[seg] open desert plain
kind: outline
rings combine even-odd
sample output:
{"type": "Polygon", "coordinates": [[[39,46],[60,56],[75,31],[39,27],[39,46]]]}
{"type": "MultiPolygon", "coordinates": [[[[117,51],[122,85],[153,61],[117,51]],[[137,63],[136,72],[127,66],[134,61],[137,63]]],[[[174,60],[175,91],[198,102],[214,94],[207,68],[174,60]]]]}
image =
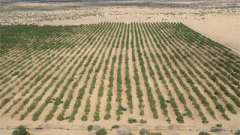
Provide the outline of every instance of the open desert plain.
{"type": "Polygon", "coordinates": [[[240,128],[240,0],[179,1],[88,1],[29,1],[13,2],[0,0],[0,135],[9,135],[22,124],[30,134],[39,135],[97,135],[104,127],[108,135],[126,135],[130,134],[153,135],[198,135],[203,132],[213,135],[234,135],[240,128]],[[213,129],[220,130],[213,133],[213,129]]]}

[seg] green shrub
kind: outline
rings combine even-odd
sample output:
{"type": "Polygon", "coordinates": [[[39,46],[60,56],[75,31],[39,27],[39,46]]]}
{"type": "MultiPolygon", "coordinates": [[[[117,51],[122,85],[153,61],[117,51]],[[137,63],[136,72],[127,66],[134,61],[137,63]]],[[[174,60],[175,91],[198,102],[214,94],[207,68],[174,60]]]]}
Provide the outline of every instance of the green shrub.
{"type": "Polygon", "coordinates": [[[235,114],[237,113],[236,110],[235,111],[233,106],[234,105],[232,105],[228,103],[226,104],[226,108],[230,111],[235,114]]]}
{"type": "Polygon", "coordinates": [[[89,132],[92,130],[93,126],[94,125],[90,125],[87,127],[89,132]]]}
{"type": "Polygon", "coordinates": [[[65,120],[65,119],[61,113],[57,118],[60,122],[61,121],[65,120]]]}
{"type": "Polygon", "coordinates": [[[107,133],[106,129],[104,128],[100,128],[96,131],[96,135],[106,135],[107,133]]]}
{"type": "Polygon", "coordinates": [[[142,116],[144,115],[144,111],[142,109],[140,112],[141,117],[142,116]]]}
{"type": "Polygon", "coordinates": [[[128,121],[130,123],[132,123],[136,120],[133,118],[129,118],[128,121]]]}
{"type": "Polygon", "coordinates": [[[218,124],[215,126],[219,127],[222,127],[222,124],[218,124]]]}
{"type": "Polygon", "coordinates": [[[152,133],[146,129],[141,129],[140,131],[140,135],[163,135],[160,133],[152,133]]]}
{"type": "Polygon", "coordinates": [[[169,100],[167,100],[164,102],[171,103],[171,101],[169,100]]]}
{"type": "Polygon", "coordinates": [[[104,117],[105,120],[109,120],[107,119],[111,118],[111,116],[108,112],[104,117]]]}
{"type": "Polygon", "coordinates": [[[117,108],[121,111],[126,111],[128,109],[123,107],[124,106],[120,106],[117,108]]]}
{"type": "Polygon", "coordinates": [[[171,122],[170,118],[169,118],[166,120],[169,124],[171,122]]]}
{"type": "Polygon", "coordinates": [[[238,130],[238,131],[233,134],[235,135],[240,135],[240,130],[238,130]]]}
{"type": "Polygon", "coordinates": [[[133,133],[129,132],[128,135],[135,135],[133,133]]]}
{"type": "Polygon", "coordinates": [[[87,115],[83,115],[81,119],[83,121],[87,121],[88,120],[87,115]]]}
{"type": "Polygon", "coordinates": [[[147,121],[142,119],[141,118],[140,123],[147,123],[147,121]]]}
{"type": "Polygon", "coordinates": [[[141,129],[140,131],[140,135],[149,135],[151,133],[146,129],[141,129]]]}
{"type": "Polygon", "coordinates": [[[179,123],[184,123],[183,116],[182,115],[178,115],[176,119],[179,123]]]}
{"type": "Polygon", "coordinates": [[[118,128],[119,128],[119,125],[113,125],[112,127],[113,129],[118,128]]]}
{"type": "Polygon", "coordinates": [[[99,121],[100,119],[99,115],[95,115],[93,116],[95,121],[99,121]]]}
{"type": "Polygon", "coordinates": [[[205,132],[200,132],[199,135],[211,135],[209,133],[205,132]]]}
{"type": "Polygon", "coordinates": [[[12,133],[12,135],[20,135],[19,130],[14,130],[12,133]]]}
{"type": "Polygon", "coordinates": [[[27,130],[26,132],[26,128],[23,126],[19,126],[18,129],[14,130],[12,133],[12,135],[30,135],[30,134],[27,130]]]}
{"type": "Polygon", "coordinates": [[[13,76],[20,74],[19,73],[19,71],[15,71],[12,75],[13,76]]]}

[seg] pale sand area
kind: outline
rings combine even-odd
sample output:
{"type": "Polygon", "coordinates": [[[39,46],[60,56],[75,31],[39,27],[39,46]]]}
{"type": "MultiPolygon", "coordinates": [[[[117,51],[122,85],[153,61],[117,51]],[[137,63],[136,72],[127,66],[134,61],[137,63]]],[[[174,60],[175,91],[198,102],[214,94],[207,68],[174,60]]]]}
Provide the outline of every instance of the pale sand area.
{"type": "Polygon", "coordinates": [[[204,20],[200,21],[195,21],[187,20],[182,22],[185,24],[196,31],[197,31],[202,34],[230,48],[237,53],[240,54],[240,15],[206,15],[204,20]]]}

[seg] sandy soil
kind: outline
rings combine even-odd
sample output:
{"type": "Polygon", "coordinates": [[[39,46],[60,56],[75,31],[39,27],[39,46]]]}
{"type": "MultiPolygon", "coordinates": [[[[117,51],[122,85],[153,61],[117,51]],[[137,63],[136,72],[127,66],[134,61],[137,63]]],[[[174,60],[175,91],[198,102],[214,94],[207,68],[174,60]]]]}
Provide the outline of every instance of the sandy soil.
{"type": "MultiPolygon", "coordinates": [[[[86,135],[91,133],[95,133],[97,131],[93,131],[89,132],[86,130],[73,130],[53,129],[48,129],[44,130],[39,130],[41,131],[35,130],[29,130],[32,134],[37,135],[51,135],[55,134],[60,135],[64,135],[68,134],[75,135],[80,135],[78,134],[86,135]]],[[[198,135],[199,133],[199,131],[177,131],[165,130],[160,132],[163,134],[168,135],[175,135],[179,134],[184,135],[198,135]]],[[[210,132],[211,135],[231,135],[234,133],[225,132],[227,131],[221,131],[223,132],[213,133],[210,132]]],[[[117,135],[117,130],[107,130],[107,133],[111,135],[117,135]]],[[[12,130],[2,130],[1,133],[4,134],[11,134],[12,132],[12,130]]],[[[132,131],[130,132],[134,134],[137,135],[139,134],[139,131],[132,131]]]]}
{"type": "MultiPolygon", "coordinates": [[[[138,134],[141,129],[143,128],[148,129],[154,132],[160,132],[163,134],[175,134],[173,133],[184,135],[195,135],[199,133],[201,131],[209,132],[210,130],[211,129],[206,127],[211,127],[221,122],[224,126],[224,121],[218,121],[212,122],[208,124],[202,125],[201,121],[194,121],[194,123],[190,122],[190,123],[181,124],[175,123],[171,123],[172,125],[176,125],[177,128],[173,129],[169,129],[169,124],[165,122],[167,121],[161,121],[153,119],[150,120],[147,120],[151,123],[143,124],[136,123],[132,124],[128,124],[125,122],[119,122],[112,120],[107,122],[103,121],[95,122],[80,122],[82,123],[77,122],[73,122],[73,123],[52,121],[45,123],[42,121],[32,122],[34,121],[28,120],[21,121],[15,120],[17,121],[11,120],[4,120],[4,123],[1,119],[0,128],[0,133],[3,134],[10,134],[17,126],[22,125],[26,125],[31,133],[35,135],[44,135],[56,134],[63,135],[67,133],[75,135],[80,133],[82,134],[86,134],[90,133],[87,130],[87,126],[91,124],[95,125],[99,125],[106,128],[108,133],[111,134],[117,134],[117,129],[111,130],[111,126],[116,124],[120,125],[120,129],[121,128],[127,129],[133,133],[138,134]],[[40,130],[34,129],[40,125],[43,125],[44,129],[40,130]]],[[[239,127],[232,126],[231,128],[231,126],[227,128],[223,128],[227,131],[224,131],[216,133],[210,133],[213,135],[231,135],[231,134],[239,129],[239,127]]],[[[239,120],[235,120],[239,118],[240,117],[238,116],[232,121],[232,125],[236,124],[236,122],[239,123],[239,120]]],[[[96,130],[94,130],[90,132],[96,132],[96,130]]]]}

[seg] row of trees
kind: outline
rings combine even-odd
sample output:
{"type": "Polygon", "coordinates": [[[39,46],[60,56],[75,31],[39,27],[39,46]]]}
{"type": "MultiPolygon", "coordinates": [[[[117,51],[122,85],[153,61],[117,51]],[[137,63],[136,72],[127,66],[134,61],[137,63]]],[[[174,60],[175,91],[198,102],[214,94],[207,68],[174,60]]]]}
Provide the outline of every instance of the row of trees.
{"type": "MultiPolygon", "coordinates": [[[[234,102],[238,105],[238,101],[236,97],[228,92],[223,85],[219,82],[217,80],[216,75],[218,75],[218,73],[217,73],[212,69],[214,68],[211,68],[209,64],[203,61],[203,60],[201,59],[205,57],[198,51],[194,48],[192,49],[197,53],[198,53],[200,54],[199,55],[196,55],[195,54],[195,53],[190,53],[193,55],[196,57],[197,57],[198,61],[199,59],[202,64],[203,65],[209,69],[214,72],[214,76],[210,71],[206,70],[204,69],[206,68],[200,68],[203,69],[205,73],[209,76],[209,78],[215,82],[218,86],[223,86],[222,88],[220,87],[220,89],[224,90],[224,94],[225,93],[229,96],[230,96],[231,99],[235,101],[234,102]],[[198,56],[201,55],[199,56],[203,56],[201,57],[198,56]]],[[[207,82],[208,86],[209,86],[213,88],[215,94],[218,96],[222,97],[222,94],[214,88],[214,87],[209,81],[207,82]]],[[[228,104],[228,109],[229,107],[231,108],[233,107],[230,107],[231,105],[226,102],[228,101],[224,100],[222,100],[226,103],[226,105],[228,104]]],[[[234,109],[232,109],[230,110],[234,113],[235,112],[234,109]]],[[[196,60],[193,62],[198,63],[196,60]]],[[[190,49],[188,48],[184,48],[188,50],[190,49]]],[[[212,64],[212,62],[210,61],[208,62],[212,64]]],[[[187,56],[190,57],[191,59],[191,56],[187,56]]],[[[217,66],[212,65],[215,67],[217,66]]],[[[219,71],[219,68],[215,68],[218,69],[219,71]]],[[[201,66],[200,64],[199,66],[201,66]]]]}
{"type": "MultiPolygon", "coordinates": [[[[103,96],[104,90],[104,80],[101,80],[101,84],[98,90],[98,98],[94,113],[93,117],[95,121],[99,121],[100,119],[99,113],[100,113],[101,97],[103,96]]],[[[114,45],[111,45],[111,43],[113,39],[113,37],[112,39],[109,35],[103,44],[107,44],[106,50],[104,51],[105,53],[107,49],[111,48],[109,53],[108,54],[108,58],[109,58],[110,58],[114,45]]],[[[118,27],[121,27],[116,25],[114,29],[112,31],[114,32],[109,34],[111,35],[115,35],[113,34],[116,33],[117,28],[119,32],[119,30],[120,28],[118,27]]],[[[102,73],[102,79],[106,79],[105,78],[106,71],[102,73]]],[[[108,66],[109,59],[108,60],[108,62],[105,62],[105,66],[103,67],[107,68],[108,66]]],[[[103,57],[102,55],[102,59],[101,63],[102,63],[106,54],[104,53],[103,57]]],[[[98,72],[100,69],[100,67],[96,69],[99,69],[98,72]]]]}
{"type": "MultiPolygon", "coordinates": [[[[20,92],[24,87],[25,86],[30,83],[28,82],[31,80],[32,80],[38,75],[39,75],[37,80],[36,78],[35,81],[35,82],[30,84],[30,88],[24,91],[24,93],[22,93],[22,96],[25,96],[33,87],[35,85],[44,77],[44,73],[46,75],[50,69],[54,67],[55,65],[56,64],[51,65],[50,63],[52,62],[50,60],[51,58],[54,59],[53,55],[50,56],[45,59],[49,60],[50,62],[46,62],[46,60],[41,62],[41,60],[42,60],[44,59],[39,60],[38,64],[39,62],[40,64],[38,65],[44,64],[42,63],[46,63],[44,66],[41,67],[39,71],[32,76],[30,77],[29,81],[26,81],[20,88],[18,92],[20,92]],[[47,70],[44,71],[45,68],[48,66],[46,65],[49,65],[47,70]],[[40,74],[43,70],[44,72],[43,71],[42,75],[40,74]]],[[[32,74],[35,69],[36,71],[37,69],[37,67],[35,67],[33,71],[32,71],[24,76],[25,77],[21,79],[23,82],[24,78],[25,78],[31,75],[31,72],[32,74]]],[[[42,85],[48,80],[49,80],[52,74],[51,72],[51,74],[47,76],[48,77],[44,79],[41,84],[42,85]]],[[[23,102],[26,103],[35,95],[33,95],[34,93],[30,95],[29,98],[28,98],[23,102]]],[[[17,111],[14,112],[17,113],[21,110],[24,108],[22,107],[26,105],[24,104],[22,104],[17,111]]],[[[59,59],[60,54],[58,54],[55,59],[58,58],[59,58],[56,62],[60,61],[64,57],[60,57],[59,59]]],[[[51,82],[45,90],[50,88],[53,83],[53,81],[51,81],[51,82]]],[[[64,50],[60,51],[58,52],[60,53],[66,51],[64,50]]],[[[37,99],[41,98],[41,95],[39,98],[35,98],[37,99]]],[[[44,91],[42,95],[45,93],[44,91]]],[[[55,79],[56,78],[52,79],[55,80],[55,79]]],[[[14,117],[14,114],[13,115],[14,117]]]]}
{"type": "Polygon", "coordinates": [[[139,44],[139,38],[141,39],[141,32],[140,32],[138,28],[137,30],[137,25],[134,25],[134,27],[135,33],[134,33],[136,40],[135,39],[136,43],[136,48],[138,56],[139,62],[140,62],[141,70],[143,76],[144,82],[146,88],[149,104],[150,107],[152,112],[153,112],[153,117],[157,119],[159,117],[158,114],[156,107],[156,102],[153,96],[152,89],[149,83],[148,78],[146,71],[146,69],[144,65],[144,62],[141,51],[140,50],[140,44],[142,44],[142,40],[140,40],[140,43],[139,44]]]}
{"type": "MultiPolygon", "coordinates": [[[[168,91],[169,98],[171,99],[171,104],[174,110],[177,117],[178,122],[183,123],[183,118],[181,114],[178,109],[178,107],[173,97],[173,96],[166,83],[166,81],[160,70],[160,68],[157,64],[155,57],[151,50],[151,47],[146,43],[149,50],[150,55],[153,60],[155,64],[156,69],[159,76],[159,80],[161,80],[165,87],[168,91]]],[[[179,99],[184,105],[185,110],[190,118],[191,116],[192,118],[192,114],[191,112],[188,108],[186,104],[186,101],[183,95],[179,90],[176,84],[171,77],[168,70],[161,59],[160,60],[160,55],[157,53],[156,52],[157,57],[160,61],[163,67],[164,72],[165,70],[165,75],[170,79],[170,83],[172,84],[175,91],[179,97],[179,99]]],[[[160,99],[161,107],[162,108],[164,113],[166,114],[167,112],[166,107],[167,107],[164,101],[165,101],[162,95],[159,91],[155,91],[159,94],[160,99]]],[[[152,47],[154,50],[155,52],[156,50],[153,46],[152,41],[149,34],[149,31],[147,31],[148,26],[143,25],[144,30],[145,30],[152,47]]],[[[145,54],[145,57],[148,61],[148,57],[146,53],[143,54],[145,54]]],[[[156,81],[154,76],[151,77],[154,79],[154,80],[156,86],[156,81]]],[[[146,36],[145,37],[145,39],[147,39],[146,36]]],[[[145,34],[145,32],[143,32],[144,34],[145,34]]]]}
{"type": "MultiPolygon", "coordinates": [[[[104,38],[96,40],[93,38],[94,41],[99,43],[97,44],[99,45],[94,46],[96,50],[93,52],[92,53],[87,62],[88,63],[85,63],[83,71],[81,73],[81,77],[82,77],[90,63],[93,58],[94,55],[96,54],[96,58],[94,59],[92,64],[93,66],[91,66],[87,73],[87,76],[85,82],[84,80],[84,85],[79,89],[76,101],[75,100],[74,108],[71,114],[69,121],[72,122],[74,119],[75,121],[75,116],[78,111],[78,107],[79,108],[81,104],[81,100],[83,97],[85,93],[85,89],[87,88],[88,82],[90,79],[90,75],[92,74],[94,66],[96,65],[97,59],[98,61],[98,56],[103,50],[106,45],[102,45],[100,49],[99,47],[100,43],[101,43],[104,38]],[[98,51],[97,55],[96,52],[99,48],[100,50],[98,51]],[[101,42],[97,42],[100,41],[101,41],[101,42]]],[[[102,33],[101,35],[103,38],[103,35],[102,34],[106,32],[108,27],[110,26],[106,26],[105,26],[104,30],[100,32],[102,33]]],[[[112,26],[110,25],[113,25],[114,24],[109,25],[111,26],[110,29],[112,26]]],[[[95,44],[94,42],[93,44],[95,44]]]]}
{"type": "MultiPolygon", "coordinates": [[[[198,83],[199,84],[203,87],[205,92],[208,94],[215,104],[217,109],[218,109],[222,112],[222,116],[228,120],[229,120],[229,119],[225,113],[224,114],[225,110],[222,106],[221,104],[216,101],[216,97],[214,97],[208,89],[204,86],[200,80],[199,80],[194,76],[193,76],[193,72],[191,72],[191,70],[185,66],[187,69],[188,72],[190,72],[188,73],[192,75],[194,79],[196,79],[196,80],[198,83]]],[[[204,76],[204,75],[201,74],[201,71],[200,73],[191,63],[188,59],[185,58],[185,60],[187,60],[189,64],[193,66],[192,67],[194,67],[194,69],[194,71],[195,69],[197,73],[201,75],[199,76],[207,81],[207,84],[210,84],[211,87],[213,85],[208,81],[206,79],[204,76]]],[[[235,113],[234,109],[233,109],[231,104],[230,104],[225,100],[224,100],[226,104],[227,104],[230,109],[228,110],[231,110],[232,113],[235,113]]],[[[176,57],[179,58],[179,56],[175,54],[176,57]]],[[[181,53],[179,50],[178,53],[181,53]]],[[[182,60],[181,64],[183,62],[182,60]]],[[[190,57],[192,56],[187,56],[190,57]]],[[[176,42],[175,44],[177,44],[176,42]]],[[[221,95],[220,97],[222,97],[221,95]]]]}
{"type": "MultiPolygon", "coordinates": [[[[9,112],[14,106],[19,105],[16,110],[12,113],[12,118],[25,109],[20,118],[21,121],[30,113],[36,109],[32,117],[33,120],[38,120],[44,109],[51,103],[54,103],[48,114],[45,118],[45,121],[51,120],[58,111],[57,119],[61,121],[67,119],[73,122],[84,98],[86,103],[81,119],[86,122],[90,111],[94,111],[93,116],[96,121],[100,119],[99,114],[102,106],[101,103],[105,87],[105,76],[109,71],[109,83],[107,93],[106,113],[104,119],[111,119],[111,113],[116,111],[117,121],[126,109],[122,106],[122,100],[124,100],[122,91],[126,89],[126,97],[129,110],[133,113],[133,105],[132,100],[133,96],[130,75],[129,64],[133,62],[133,72],[136,89],[136,93],[139,103],[140,115],[144,115],[144,107],[147,104],[151,110],[154,118],[158,119],[160,108],[165,117],[170,121],[167,103],[170,104],[176,116],[176,120],[180,123],[184,122],[184,115],[193,118],[191,106],[195,107],[204,124],[208,122],[203,110],[205,108],[215,119],[217,115],[215,111],[218,110],[225,119],[229,120],[226,111],[227,110],[234,114],[238,113],[234,107],[240,107],[239,94],[239,68],[238,58],[226,48],[216,43],[193,31],[181,23],[134,23],[130,24],[116,23],[104,23],[100,24],[83,27],[85,26],[61,27],[62,33],[57,33],[52,29],[52,33],[38,36],[33,36],[31,42],[21,41],[28,47],[24,47],[27,57],[34,57],[34,60],[24,59],[24,53],[19,54],[20,58],[15,61],[13,61],[2,58],[4,66],[0,67],[1,71],[0,76],[1,83],[0,98],[0,109],[4,109],[3,115],[9,112]],[[95,89],[98,90],[96,106],[92,106],[91,101],[92,95],[95,89]],[[102,79],[98,88],[95,87],[98,81],[97,77],[98,73],[102,73],[102,79]],[[113,94],[116,94],[116,110],[112,110],[112,106],[115,101],[112,101],[113,94]],[[71,114],[65,114],[68,109],[73,109],[71,114]],[[122,68],[125,59],[125,76],[122,68]],[[48,34],[54,38],[51,40],[46,37],[48,34]],[[87,95],[85,92],[89,85],[90,86],[87,95]],[[16,92],[20,92],[20,97],[16,96],[16,92]],[[79,83],[84,83],[79,90],[79,83]],[[32,46],[26,44],[35,43],[37,44],[32,46]],[[32,56],[31,50],[37,54],[32,56]],[[11,71],[6,70],[8,64],[11,71]],[[143,99],[145,93],[148,100],[143,99]],[[160,89],[160,82],[164,89],[160,89]],[[123,85],[123,79],[125,79],[125,85],[123,85]],[[60,75],[55,73],[60,71],[60,75]],[[178,99],[181,103],[176,103],[178,99]],[[116,81],[116,89],[114,87],[116,81]],[[92,110],[89,108],[96,108],[92,110]]],[[[20,45],[11,46],[16,50],[1,54],[6,57],[18,52],[17,48],[21,48],[20,45]]],[[[11,44],[8,37],[4,39],[4,43],[11,44]]]]}
{"type": "MultiPolygon", "coordinates": [[[[179,82],[186,92],[188,94],[189,98],[193,103],[194,107],[198,110],[199,114],[202,119],[203,123],[207,123],[208,122],[206,118],[201,109],[196,100],[191,93],[190,90],[179,76],[177,73],[177,71],[173,69],[172,65],[171,65],[170,61],[165,53],[166,52],[166,48],[164,48],[163,44],[168,44],[168,43],[163,36],[162,38],[162,33],[158,32],[158,34],[157,34],[153,28],[153,26],[150,26],[150,31],[151,29],[152,33],[149,33],[152,35],[153,39],[156,43],[160,43],[162,45],[156,44],[157,47],[161,52],[168,66],[171,70],[173,75],[176,76],[179,82]],[[154,35],[158,35],[160,35],[155,37],[154,35]],[[162,48],[163,46],[164,50],[162,48]],[[162,43],[163,42],[165,43],[162,43]]],[[[167,76],[170,77],[170,73],[167,68],[166,65],[165,67],[162,61],[163,66],[163,70],[164,69],[167,76]]],[[[177,117],[177,120],[181,121],[182,119],[182,115],[178,113],[177,114],[175,110],[175,114],[179,117],[177,117]]],[[[179,98],[184,101],[184,97],[179,94],[179,98]]],[[[172,79],[169,80],[171,81],[169,82],[174,83],[174,80],[172,79]]],[[[191,117],[191,112],[187,111],[186,110],[187,114],[190,114],[191,117]]],[[[162,57],[157,54],[157,55],[159,59],[162,57]]],[[[175,108],[176,108],[176,106],[172,106],[175,108]]],[[[176,90],[176,87],[175,88],[176,90]]]]}
{"type": "Polygon", "coordinates": [[[132,114],[133,112],[133,108],[132,95],[131,90],[132,92],[131,82],[129,68],[129,44],[130,40],[129,42],[130,32],[130,24],[128,24],[127,32],[126,37],[126,42],[125,47],[126,45],[125,60],[125,78],[126,92],[125,90],[127,97],[128,101],[127,105],[128,104],[129,109],[132,114]]]}
{"type": "MultiPolygon", "coordinates": [[[[207,60],[209,59],[204,59],[208,61],[208,62],[212,62],[210,64],[214,62],[217,64],[213,65],[214,68],[218,68],[216,69],[221,71],[220,72],[224,74],[224,76],[228,74],[232,76],[233,78],[236,77],[236,79],[239,79],[239,70],[236,68],[240,66],[238,63],[234,62],[233,61],[233,60],[237,60],[236,56],[235,56],[225,47],[205,37],[201,36],[199,37],[201,38],[196,38],[195,34],[194,34],[195,32],[191,30],[192,34],[188,35],[191,37],[186,38],[185,36],[186,41],[188,41],[188,38],[195,38],[196,43],[197,42],[201,42],[201,44],[197,43],[191,45],[198,47],[197,49],[201,50],[202,54],[203,52],[205,56],[202,57],[203,58],[207,57],[212,59],[212,61],[207,60]],[[204,49],[200,46],[206,46],[210,49],[204,49]],[[229,56],[230,54],[230,59],[225,56],[229,56]],[[221,70],[221,68],[225,70],[226,71],[221,70]],[[219,49],[222,48],[224,49],[219,49]],[[227,52],[228,54],[225,53],[227,52]],[[214,58],[216,57],[217,59],[214,58]],[[228,66],[223,66],[226,65],[228,66]],[[209,51],[206,51],[207,50],[209,51]],[[219,57],[220,56],[222,57],[219,57]]],[[[182,31],[180,35],[179,33],[178,35],[183,36],[185,32],[189,32],[189,28],[188,28],[185,26],[181,26],[179,32],[180,30],[182,31]]],[[[227,76],[226,76],[229,80],[231,78],[227,76]]],[[[200,53],[199,51],[198,54],[200,53]]]]}
{"type": "MultiPolygon", "coordinates": [[[[121,30],[122,28],[123,30],[123,25],[120,25],[118,29],[116,35],[115,33],[115,37],[112,43],[113,48],[115,45],[116,44],[116,47],[115,52],[112,58],[112,61],[110,71],[109,79],[108,79],[109,81],[107,97],[107,101],[106,110],[105,108],[106,114],[104,115],[104,119],[107,120],[111,118],[111,113],[110,113],[112,108],[111,103],[113,94],[113,90],[114,74],[114,70],[115,66],[113,65],[116,63],[117,57],[116,55],[117,51],[117,47],[118,49],[117,45],[119,45],[119,40],[118,43],[116,43],[116,42],[120,34],[121,30]]],[[[107,59],[106,61],[108,64],[109,60],[109,59],[107,59]]],[[[111,53],[112,51],[112,47],[110,51],[111,53]]],[[[114,36],[113,34],[112,36],[114,36]]],[[[110,57],[110,54],[109,55],[110,57]]]]}
{"type": "MultiPolygon", "coordinates": [[[[71,83],[74,79],[74,77],[78,71],[78,70],[84,63],[84,61],[87,59],[82,59],[82,61],[80,61],[80,62],[74,70],[73,74],[72,75],[65,84],[65,86],[63,86],[63,90],[61,91],[59,95],[56,99],[58,99],[59,100],[55,100],[53,108],[50,110],[49,114],[45,117],[45,121],[51,120],[54,115],[55,112],[57,111],[59,103],[64,101],[61,101],[63,98],[66,92],[70,86],[71,83]]],[[[59,114],[58,119],[61,120],[65,117],[64,116],[65,112],[68,107],[68,106],[64,107],[63,108],[63,109],[61,113],[59,114]]],[[[61,83],[59,84],[63,84],[63,83],[66,78],[71,72],[73,68],[72,69],[72,65],[63,77],[62,81],[60,81],[61,83]]],[[[90,55],[86,64],[85,65],[90,63],[92,58],[94,57],[91,55],[90,55]]],[[[83,43],[88,41],[87,40],[88,36],[87,35],[84,41],[83,39],[83,43]]],[[[45,103],[43,106],[43,108],[47,107],[45,105],[49,104],[46,101],[45,103]]],[[[74,63],[76,65],[78,61],[78,59],[76,59],[74,63]]],[[[69,96],[67,101],[69,101],[71,97],[69,96]]],[[[41,112],[42,110],[39,111],[39,110],[35,113],[40,114],[37,112],[41,112]]],[[[37,115],[33,115],[33,117],[33,119],[37,119],[35,118],[34,117],[35,116],[37,115]]],[[[79,80],[83,77],[81,76],[80,75],[79,80]]],[[[80,54],[79,58],[83,57],[80,54]]],[[[73,61],[71,59],[69,62],[71,62],[73,61]]],[[[86,46],[84,45],[83,45],[82,48],[86,46]]],[[[88,48],[85,48],[85,52],[87,49],[88,48]]],[[[56,86],[58,87],[61,85],[56,86]]],[[[83,56],[86,57],[86,56],[88,55],[83,56]]],[[[67,104],[70,105],[70,103],[67,104]]],[[[99,29],[98,31],[100,31],[99,29]]],[[[94,54],[93,52],[92,54],[94,54]]]]}
{"type": "MultiPolygon", "coordinates": [[[[225,110],[222,105],[222,104],[219,103],[217,97],[215,97],[212,93],[202,82],[194,73],[194,72],[192,72],[188,65],[187,66],[183,60],[184,59],[190,66],[190,67],[194,69],[194,70],[199,76],[199,77],[212,86],[213,86],[199,70],[192,64],[190,60],[185,57],[184,56],[179,49],[177,49],[175,48],[179,48],[178,47],[174,45],[178,43],[175,42],[173,45],[175,49],[175,51],[176,49],[178,53],[178,54],[174,51],[172,47],[170,46],[169,46],[174,54],[174,55],[184,66],[187,70],[186,70],[197,82],[204,90],[212,100],[216,106],[217,110],[218,108],[219,110],[222,114],[222,116],[228,120],[229,120],[228,116],[225,114],[225,110]],[[182,56],[183,59],[181,59],[181,57],[179,57],[182,56]],[[178,55],[179,53],[180,55],[181,56],[178,55]]],[[[230,110],[233,112],[234,114],[234,110],[230,110]]],[[[227,102],[226,99],[225,101],[227,102]]],[[[189,57],[191,57],[190,55],[189,57]]],[[[197,63],[196,61],[195,63],[197,63]]]]}
{"type": "Polygon", "coordinates": [[[123,49],[126,43],[125,42],[126,33],[127,29],[127,25],[125,23],[122,30],[123,32],[123,33],[121,37],[122,37],[122,41],[119,40],[121,39],[119,39],[116,47],[118,48],[118,45],[120,45],[120,41],[121,42],[121,46],[118,62],[117,77],[117,93],[116,102],[118,102],[118,109],[116,110],[117,118],[118,122],[121,118],[120,119],[120,115],[124,113],[121,111],[126,111],[127,109],[122,106],[122,90],[123,92],[122,83],[122,69],[121,67],[123,59],[123,49]]]}
{"type": "Polygon", "coordinates": [[[135,47],[134,46],[135,40],[133,39],[135,39],[133,35],[134,35],[133,23],[132,25],[131,23],[131,34],[132,36],[131,41],[132,57],[133,64],[134,70],[134,78],[136,85],[136,90],[139,103],[139,106],[138,106],[140,110],[140,115],[144,115],[144,109],[145,105],[143,101],[143,94],[140,84],[139,74],[137,73],[139,73],[136,65],[135,47]]]}

